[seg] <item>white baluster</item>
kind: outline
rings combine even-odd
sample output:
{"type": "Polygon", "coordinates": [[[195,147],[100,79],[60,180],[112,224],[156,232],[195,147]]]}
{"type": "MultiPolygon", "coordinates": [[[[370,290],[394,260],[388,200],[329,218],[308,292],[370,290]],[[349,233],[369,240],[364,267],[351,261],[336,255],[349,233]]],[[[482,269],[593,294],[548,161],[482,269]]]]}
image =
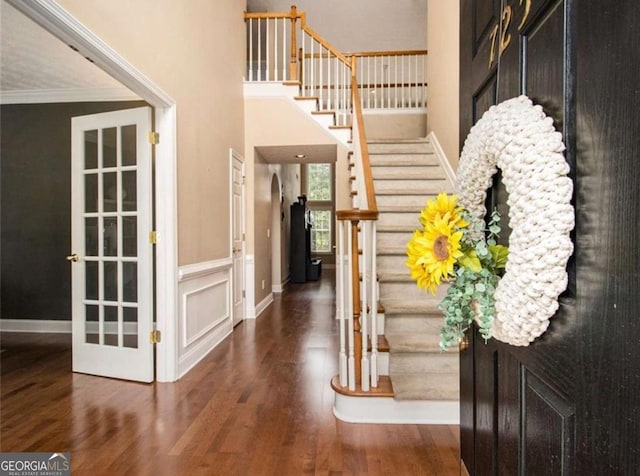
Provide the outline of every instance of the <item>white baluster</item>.
{"type": "Polygon", "coordinates": [[[258,51],[258,60],[257,67],[258,81],[263,81],[262,72],[262,46],[263,48],[261,35],[262,27],[262,19],[258,19],[257,43],[258,51]]]}
{"type": "Polygon", "coordinates": [[[361,325],[362,347],[361,372],[361,386],[363,391],[368,391],[370,388],[370,373],[368,353],[368,299],[367,301],[369,280],[368,275],[368,259],[370,255],[370,251],[368,247],[369,241],[369,231],[370,221],[362,221],[362,248],[363,250],[362,259],[361,310],[361,325]]]}
{"type": "Polygon", "coordinates": [[[398,88],[398,57],[396,54],[395,59],[395,65],[394,69],[395,75],[395,85],[394,89],[395,103],[395,107],[397,110],[398,106],[399,91],[398,88]]]}
{"type": "Polygon", "coordinates": [[[353,272],[352,264],[353,266],[352,245],[353,239],[350,221],[345,221],[348,227],[347,232],[347,242],[348,248],[347,252],[348,260],[348,275],[347,312],[348,334],[348,388],[353,391],[355,390],[355,364],[354,341],[353,302],[353,280],[351,275],[353,272]]]}
{"type": "Polygon", "coordinates": [[[249,81],[253,81],[253,18],[249,18],[249,60],[248,69],[249,67],[248,75],[249,81]]]}
{"type": "Polygon", "coordinates": [[[340,342],[339,355],[339,375],[340,385],[343,387],[347,386],[348,381],[347,374],[347,365],[345,325],[346,306],[345,293],[345,282],[348,276],[345,267],[345,258],[344,239],[345,225],[349,222],[338,221],[338,230],[339,234],[338,243],[338,274],[337,278],[338,302],[338,320],[340,342]]]}
{"type": "Polygon", "coordinates": [[[302,65],[302,73],[303,77],[298,79],[302,82],[301,87],[302,95],[306,97],[306,83],[308,82],[306,54],[306,42],[307,36],[303,29],[301,37],[302,43],[302,59],[301,57],[302,65]]]}
{"type": "Polygon", "coordinates": [[[270,81],[270,66],[271,50],[270,46],[271,42],[270,33],[270,23],[271,23],[270,19],[266,19],[265,22],[266,29],[265,46],[265,50],[266,62],[265,66],[266,72],[266,81],[270,81]]]}
{"type": "Polygon", "coordinates": [[[311,88],[309,96],[315,96],[315,84],[314,67],[315,63],[314,52],[314,45],[315,41],[311,36],[310,39],[310,68],[309,83],[311,88]]]}
{"type": "Polygon", "coordinates": [[[371,224],[371,283],[371,331],[372,346],[371,357],[371,386],[375,388],[378,386],[379,371],[378,370],[378,337],[377,314],[378,293],[377,270],[376,260],[377,236],[376,221],[372,221],[371,224]]]}

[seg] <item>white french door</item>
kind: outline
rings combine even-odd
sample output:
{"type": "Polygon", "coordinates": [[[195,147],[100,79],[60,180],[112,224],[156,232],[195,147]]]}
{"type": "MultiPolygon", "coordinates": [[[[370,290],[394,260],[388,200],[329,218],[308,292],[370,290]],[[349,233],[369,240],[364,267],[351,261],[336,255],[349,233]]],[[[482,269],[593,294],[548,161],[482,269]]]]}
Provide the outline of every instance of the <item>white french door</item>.
{"type": "Polygon", "coordinates": [[[73,371],[103,376],[147,382],[154,380],[153,345],[149,339],[153,327],[153,279],[152,246],[148,237],[152,227],[152,147],[148,139],[151,128],[151,108],[145,107],[72,118],[72,253],[67,259],[72,262],[73,371]]]}
{"type": "Polygon", "coordinates": [[[245,283],[244,270],[245,266],[244,235],[244,164],[242,158],[232,151],[231,156],[231,213],[232,221],[231,226],[232,258],[233,262],[232,275],[233,283],[232,287],[233,315],[233,324],[234,326],[241,322],[245,316],[245,283]]]}

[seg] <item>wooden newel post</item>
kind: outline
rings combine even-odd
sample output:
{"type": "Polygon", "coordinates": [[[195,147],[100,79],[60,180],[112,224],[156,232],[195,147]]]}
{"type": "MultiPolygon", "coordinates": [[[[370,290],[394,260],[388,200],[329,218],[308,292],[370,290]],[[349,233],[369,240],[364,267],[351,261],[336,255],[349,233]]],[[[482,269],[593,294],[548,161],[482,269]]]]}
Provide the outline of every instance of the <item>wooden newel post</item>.
{"type": "Polygon", "coordinates": [[[294,5],[292,5],[290,14],[291,22],[291,41],[290,64],[290,76],[289,80],[295,81],[297,78],[297,48],[296,41],[297,33],[296,29],[297,13],[297,7],[294,5]]]}
{"type": "Polygon", "coordinates": [[[351,220],[352,246],[351,254],[352,258],[352,267],[353,311],[354,335],[355,378],[356,385],[361,385],[362,371],[361,365],[362,357],[362,340],[360,320],[361,307],[360,298],[360,278],[359,267],[358,220],[351,220]]]}

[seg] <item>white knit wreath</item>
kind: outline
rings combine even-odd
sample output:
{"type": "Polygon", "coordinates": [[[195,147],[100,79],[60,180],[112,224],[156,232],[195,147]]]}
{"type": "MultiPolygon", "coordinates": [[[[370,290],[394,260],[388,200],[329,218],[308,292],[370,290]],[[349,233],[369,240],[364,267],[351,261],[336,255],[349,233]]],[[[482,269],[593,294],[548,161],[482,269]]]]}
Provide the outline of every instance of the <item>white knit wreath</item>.
{"type": "Polygon", "coordinates": [[[569,235],[574,226],[574,211],[570,202],[573,188],[571,179],[567,177],[569,167],[562,153],[564,149],[561,134],[554,129],[552,118],[546,116],[539,105],[534,106],[528,97],[520,96],[491,107],[473,127],[465,141],[458,168],[456,188],[460,203],[478,220],[484,220],[486,191],[490,186],[497,166],[502,172],[502,180],[508,193],[510,237],[508,264],[495,292],[495,317],[492,332],[494,338],[513,345],[527,346],[547,329],[550,319],[558,309],[558,297],[567,287],[566,264],[574,249],[569,235]]]}

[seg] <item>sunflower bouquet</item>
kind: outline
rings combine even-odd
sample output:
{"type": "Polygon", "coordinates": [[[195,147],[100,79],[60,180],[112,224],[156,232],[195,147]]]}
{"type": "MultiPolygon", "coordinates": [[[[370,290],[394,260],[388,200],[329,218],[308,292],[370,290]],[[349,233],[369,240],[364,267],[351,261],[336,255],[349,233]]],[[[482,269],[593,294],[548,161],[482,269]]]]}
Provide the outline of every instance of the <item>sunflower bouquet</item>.
{"type": "Polygon", "coordinates": [[[434,199],[428,200],[426,207],[421,211],[420,220],[423,230],[416,230],[407,245],[407,265],[410,269],[412,278],[416,280],[418,287],[434,294],[438,286],[445,282],[450,284],[446,295],[439,304],[439,308],[444,314],[444,324],[440,333],[440,346],[443,351],[460,341],[474,320],[478,323],[481,334],[485,339],[490,339],[495,310],[494,293],[508,258],[508,248],[496,243],[500,233],[500,215],[494,210],[487,224],[474,220],[466,210],[457,204],[457,196],[441,193],[434,199]]]}

